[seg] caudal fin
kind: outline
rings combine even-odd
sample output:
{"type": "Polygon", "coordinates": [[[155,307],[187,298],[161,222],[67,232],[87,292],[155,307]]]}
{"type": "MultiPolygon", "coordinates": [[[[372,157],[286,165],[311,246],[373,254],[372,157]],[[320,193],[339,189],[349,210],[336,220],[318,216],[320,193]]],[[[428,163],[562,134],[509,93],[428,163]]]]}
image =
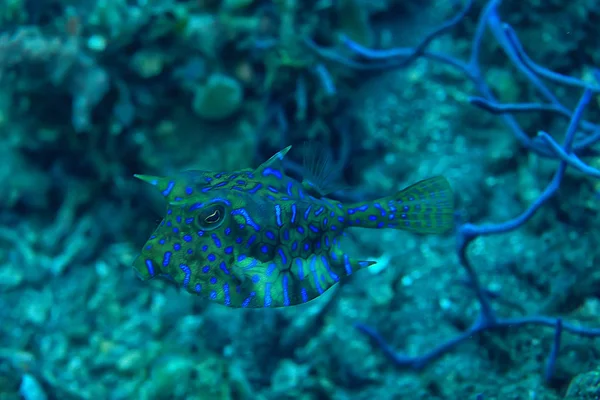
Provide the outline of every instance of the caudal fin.
{"type": "Polygon", "coordinates": [[[388,196],[372,202],[358,203],[347,206],[347,222],[349,226],[380,229],[387,228],[400,229],[422,234],[446,232],[454,226],[454,203],[452,190],[447,180],[442,175],[418,182],[392,196],[388,196]]]}

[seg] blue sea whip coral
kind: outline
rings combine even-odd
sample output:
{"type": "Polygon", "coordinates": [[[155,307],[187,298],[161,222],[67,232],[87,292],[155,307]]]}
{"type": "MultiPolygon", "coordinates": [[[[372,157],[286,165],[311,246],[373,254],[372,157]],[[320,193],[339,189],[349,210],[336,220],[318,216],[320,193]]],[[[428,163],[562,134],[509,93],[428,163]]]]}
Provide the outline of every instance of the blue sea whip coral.
{"type": "Polygon", "coordinates": [[[534,325],[548,326],[555,328],[554,343],[548,358],[545,373],[546,381],[552,379],[560,346],[561,336],[564,331],[584,337],[600,337],[600,328],[587,328],[565,322],[561,319],[544,316],[530,316],[518,318],[504,318],[497,315],[490,303],[491,293],[482,286],[467,254],[468,247],[476,237],[510,232],[525,224],[546,201],[554,195],[560,186],[567,167],[572,167],[594,178],[600,177],[600,171],[586,164],[580,157],[590,153],[590,147],[600,139],[600,127],[582,119],[582,115],[593,94],[600,93],[600,72],[594,71],[596,85],[575,78],[559,74],[536,64],[525,53],[513,29],[507,24],[502,22],[497,10],[501,0],[490,0],[481,13],[473,40],[469,60],[465,62],[448,55],[427,50],[428,45],[436,38],[462,21],[473,4],[470,0],[456,16],[428,35],[415,48],[395,48],[383,50],[369,49],[344,37],[342,42],[363,61],[347,58],[329,49],[323,48],[308,39],[306,44],[324,58],[357,70],[378,71],[406,67],[420,57],[447,64],[457,69],[475,84],[480,96],[470,98],[471,103],[489,112],[500,115],[522,145],[528,150],[545,157],[559,160],[559,165],[551,182],[533,204],[519,216],[503,223],[482,225],[464,223],[457,226],[457,253],[460,264],[464,267],[469,277],[469,285],[473,288],[480,307],[479,317],[467,330],[420,356],[408,356],[395,352],[377,331],[366,325],[360,323],[355,326],[374,341],[396,366],[418,370],[423,368],[472,336],[487,330],[534,325]],[[479,62],[479,56],[483,35],[487,27],[515,67],[525,76],[547,103],[533,103],[499,104],[484,79],[479,62]],[[547,132],[539,132],[537,137],[531,138],[522,130],[511,114],[522,112],[542,112],[550,112],[570,120],[563,143],[559,144],[547,132]],[[577,106],[573,112],[566,108],[541,80],[541,78],[560,84],[583,89],[583,94],[577,106]],[[578,128],[585,134],[579,135],[578,128]]]}

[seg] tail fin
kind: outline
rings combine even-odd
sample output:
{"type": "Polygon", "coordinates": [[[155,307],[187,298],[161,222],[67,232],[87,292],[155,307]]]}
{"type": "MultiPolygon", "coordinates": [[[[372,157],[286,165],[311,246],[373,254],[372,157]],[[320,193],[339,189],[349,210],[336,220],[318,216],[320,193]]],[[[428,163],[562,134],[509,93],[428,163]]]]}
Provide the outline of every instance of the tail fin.
{"type": "Polygon", "coordinates": [[[453,195],[450,185],[444,177],[438,176],[418,182],[399,192],[394,195],[385,197],[375,201],[348,205],[346,208],[349,226],[380,229],[387,228],[400,229],[422,234],[446,232],[454,226],[454,204],[453,195]]]}

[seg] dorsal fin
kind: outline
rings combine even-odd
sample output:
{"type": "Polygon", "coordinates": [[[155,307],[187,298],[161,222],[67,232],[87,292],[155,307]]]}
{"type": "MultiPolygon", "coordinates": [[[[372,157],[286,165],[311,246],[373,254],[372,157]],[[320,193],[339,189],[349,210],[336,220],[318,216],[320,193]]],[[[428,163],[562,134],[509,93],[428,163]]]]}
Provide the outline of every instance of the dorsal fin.
{"type": "Polygon", "coordinates": [[[286,154],[288,153],[292,146],[290,145],[276,153],[254,170],[254,174],[269,175],[274,175],[279,178],[284,174],[283,166],[282,161],[286,154]]]}
{"type": "Polygon", "coordinates": [[[315,197],[320,198],[334,192],[347,189],[347,186],[338,181],[342,173],[342,167],[333,165],[330,154],[324,152],[323,145],[316,142],[305,142],[303,149],[303,168],[304,176],[302,184],[306,191],[315,197]]]}

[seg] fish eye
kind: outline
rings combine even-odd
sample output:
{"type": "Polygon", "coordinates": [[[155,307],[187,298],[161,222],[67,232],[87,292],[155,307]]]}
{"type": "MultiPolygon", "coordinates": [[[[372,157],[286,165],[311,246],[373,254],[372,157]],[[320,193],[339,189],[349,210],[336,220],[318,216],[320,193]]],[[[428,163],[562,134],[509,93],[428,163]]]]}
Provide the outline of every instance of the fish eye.
{"type": "Polygon", "coordinates": [[[204,221],[205,223],[209,224],[213,224],[219,222],[221,215],[220,210],[216,209],[215,209],[213,213],[205,218],[204,221]]]}
{"type": "Polygon", "coordinates": [[[210,230],[215,229],[221,225],[224,220],[225,213],[225,209],[223,205],[218,204],[214,204],[207,207],[201,211],[196,220],[198,225],[203,229],[210,230]]]}

